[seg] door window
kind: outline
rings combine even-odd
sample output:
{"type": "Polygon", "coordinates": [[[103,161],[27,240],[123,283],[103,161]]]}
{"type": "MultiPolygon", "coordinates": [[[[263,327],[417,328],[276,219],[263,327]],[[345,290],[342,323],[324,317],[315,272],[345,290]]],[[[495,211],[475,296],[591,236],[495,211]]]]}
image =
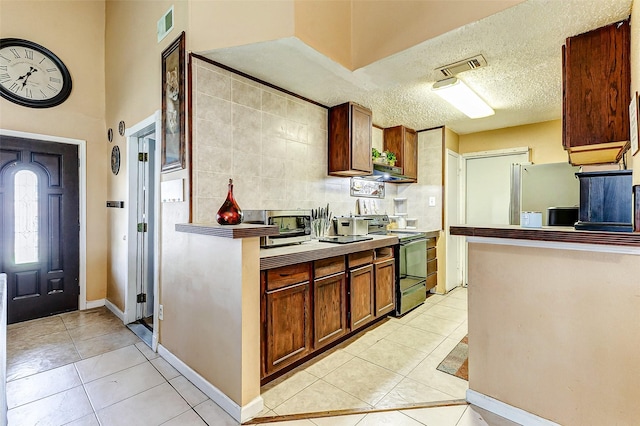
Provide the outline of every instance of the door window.
{"type": "Polygon", "coordinates": [[[14,242],[14,248],[15,264],[38,262],[38,238],[39,232],[38,219],[38,176],[33,172],[29,170],[22,170],[15,173],[14,184],[14,199],[15,219],[14,242]]]}

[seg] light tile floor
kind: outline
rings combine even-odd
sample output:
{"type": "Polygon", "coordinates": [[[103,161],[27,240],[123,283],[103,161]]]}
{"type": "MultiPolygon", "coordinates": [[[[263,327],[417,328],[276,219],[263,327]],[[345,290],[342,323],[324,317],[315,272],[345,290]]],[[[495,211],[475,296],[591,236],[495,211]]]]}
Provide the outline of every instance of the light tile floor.
{"type": "MultiPolygon", "coordinates": [[[[150,425],[204,425],[217,426],[238,425],[233,419],[130,331],[105,307],[10,325],[7,329],[7,394],[9,426],[54,425],[150,425]]],[[[455,382],[436,385],[433,379],[439,375],[429,370],[439,356],[441,360],[466,333],[466,316],[456,316],[466,304],[466,289],[458,289],[446,296],[431,296],[427,304],[400,319],[391,319],[315,362],[281,380],[285,386],[273,385],[262,395],[275,410],[268,408],[265,412],[280,413],[299,412],[303,399],[332,401],[326,404],[327,409],[362,407],[389,407],[395,402],[411,402],[425,395],[444,396],[448,399],[461,397],[464,385],[455,382]],[[384,381],[373,384],[354,376],[342,377],[341,367],[385,377],[384,381]],[[408,364],[399,363],[385,356],[389,349],[404,351],[408,364]],[[438,336],[423,335],[415,330],[429,332],[438,336]]],[[[274,425],[360,426],[390,424],[443,426],[514,425],[508,421],[473,406],[458,406],[412,409],[268,423],[274,425]]],[[[314,403],[309,405],[313,411],[323,404],[314,403]]]]}
{"type": "Polygon", "coordinates": [[[424,304],[400,318],[390,317],[371,329],[345,342],[317,359],[312,360],[280,378],[264,386],[262,391],[266,409],[259,415],[263,417],[333,410],[356,409],[382,409],[421,403],[465,398],[469,382],[436,370],[439,364],[467,333],[467,288],[457,288],[445,295],[431,294],[424,304]]]}

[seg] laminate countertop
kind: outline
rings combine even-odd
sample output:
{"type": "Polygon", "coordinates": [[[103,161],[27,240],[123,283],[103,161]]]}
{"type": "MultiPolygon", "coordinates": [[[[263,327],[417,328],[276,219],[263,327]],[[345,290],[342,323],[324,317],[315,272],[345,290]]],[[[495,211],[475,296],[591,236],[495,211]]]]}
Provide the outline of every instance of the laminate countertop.
{"type": "Polygon", "coordinates": [[[617,246],[640,247],[640,233],[589,231],[576,230],[572,227],[553,227],[546,226],[539,228],[527,228],[516,225],[490,226],[460,225],[460,226],[450,226],[450,234],[459,236],[493,238],[504,239],[538,241],[562,243],[587,244],[617,246]]]}
{"type": "Polygon", "coordinates": [[[394,245],[399,243],[397,236],[381,235],[367,235],[373,239],[365,241],[343,244],[330,243],[313,240],[298,244],[279,247],[263,248],[260,251],[260,270],[265,270],[300,263],[311,261],[368,250],[394,245]]]}

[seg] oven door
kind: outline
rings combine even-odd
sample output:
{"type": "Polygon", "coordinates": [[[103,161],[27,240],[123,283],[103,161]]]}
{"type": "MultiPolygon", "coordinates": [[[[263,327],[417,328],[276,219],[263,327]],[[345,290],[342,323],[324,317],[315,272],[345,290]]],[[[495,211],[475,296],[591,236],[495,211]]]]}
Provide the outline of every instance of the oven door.
{"type": "Polygon", "coordinates": [[[421,282],[426,280],[427,274],[427,261],[426,257],[427,249],[427,238],[414,240],[404,243],[400,241],[400,263],[399,267],[400,271],[400,291],[403,291],[421,282]]]}

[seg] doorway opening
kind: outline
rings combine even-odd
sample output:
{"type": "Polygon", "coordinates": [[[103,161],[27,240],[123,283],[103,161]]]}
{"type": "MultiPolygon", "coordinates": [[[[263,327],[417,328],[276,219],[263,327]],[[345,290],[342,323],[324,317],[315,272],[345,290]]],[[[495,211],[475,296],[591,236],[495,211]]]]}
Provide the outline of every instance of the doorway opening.
{"type": "Polygon", "coordinates": [[[155,350],[157,346],[157,312],[159,233],[159,197],[160,160],[159,137],[160,113],[158,112],[127,130],[127,173],[129,193],[128,200],[128,272],[127,295],[125,305],[125,321],[130,329],[155,350]]]}

